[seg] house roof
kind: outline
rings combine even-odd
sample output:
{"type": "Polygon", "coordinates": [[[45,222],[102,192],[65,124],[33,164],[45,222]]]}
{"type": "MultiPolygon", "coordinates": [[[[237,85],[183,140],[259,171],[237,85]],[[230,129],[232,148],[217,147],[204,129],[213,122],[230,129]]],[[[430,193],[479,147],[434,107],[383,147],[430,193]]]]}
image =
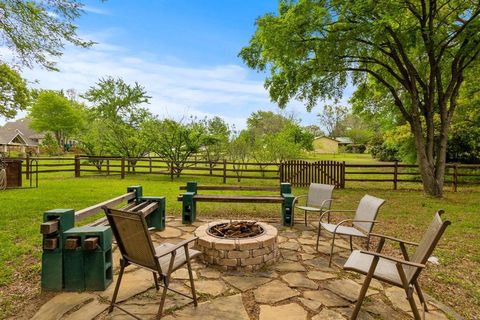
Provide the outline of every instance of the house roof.
{"type": "Polygon", "coordinates": [[[314,140],[320,139],[323,138],[338,142],[336,139],[325,136],[318,136],[320,137],[315,137],[314,140]]]}
{"type": "Polygon", "coordinates": [[[348,137],[337,137],[336,140],[341,144],[353,144],[353,141],[348,137]]]}
{"type": "Polygon", "coordinates": [[[26,118],[15,121],[8,122],[2,127],[0,127],[0,144],[2,145],[17,144],[12,141],[18,137],[25,142],[25,145],[32,146],[36,146],[38,142],[36,142],[31,139],[40,139],[44,137],[44,133],[39,133],[29,127],[31,120],[26,118]]]}

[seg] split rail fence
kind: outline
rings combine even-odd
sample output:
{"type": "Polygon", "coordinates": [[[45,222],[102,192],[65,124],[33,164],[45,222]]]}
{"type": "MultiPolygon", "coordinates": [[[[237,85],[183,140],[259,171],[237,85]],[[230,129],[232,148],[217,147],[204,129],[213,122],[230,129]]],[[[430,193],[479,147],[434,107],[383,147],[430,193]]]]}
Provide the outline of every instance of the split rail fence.
{"type": "MultiPolygon", "coordinates": [[[[347,185],[372,184],[382,184],[387,187],[391,187],[396,190],[400,184],[421,182],[418,166],[414,165],[401,164],[397,162],[373,164],[359,164],[334,161],[318,161],[312,162],[300,160],[295,160],[278,163],[271,163],[220,161],[196,161],[188,160],[179,165],[171,161],[157,157],[130,158],[77,156],[73,157],[31,157],[23,158],[23,172],[28,180],[39,174],[43,178],[45,174],[58,173],[71,174],[76,177],[96,175],[117,175],[123,179],[126,175],[139,174],[167,175],[173,180],[177,177],[217,177],[224,183],[233,179],[237,181],[252,179],[271,180],[278,182],[290,182],[293,187],[306,187],[312,182],[332,184],[339,188],[343,188],[347,185]]],[[[446,170],[445,185],[450,184],[455,192],[459,185],[474,184],[480,184],[480,165],[448,164],[446,170]]]]}

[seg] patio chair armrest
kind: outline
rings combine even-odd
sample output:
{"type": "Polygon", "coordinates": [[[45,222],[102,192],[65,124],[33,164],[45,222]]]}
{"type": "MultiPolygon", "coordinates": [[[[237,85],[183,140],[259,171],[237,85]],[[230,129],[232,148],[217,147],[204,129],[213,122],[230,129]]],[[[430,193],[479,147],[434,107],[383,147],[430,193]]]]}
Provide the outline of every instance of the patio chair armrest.
{"type": "Polygon", "coordinates": [[[385,255],[380,253],[369,251],[360,250],[361,253],[370,255],[374,256],[388,260],[405,265],[406,265],[419,268],[424,268],[427,267],[423,264],[418,263],[410,261],[399,259],[395,257],[385,255]]]}
{"type": "Polygon", "coordinates": [[[320,222],[322,221],[325,214],[328,214],[334,212],[354,212],[357,210],[326,210],[325,212],[324,210],[320,217],[320,222]]]}
{"type": "Polygon", "coordinates": [[[326,205],[326,203],[329,203],[331,207],[331,203],[333,202],[333,199],[327,199],[323,201],[320,207],[322,210],[326,205]]]}
{"type": "Polygon", "coordinates": [[[370,233],[370,236],[382,238],[406,244],[414,246],[418,246],[418,243],[413,242],[409,241],[407,241],[393,237],[381,234],[374,233],[370,233]]]}
{"type": "Polygon", "coordinates": [[[293,201],[292,205],[295,205],[298,201],[298,200],[303,198],[307,198],[307,195],[298,195],[300,196],[295,196],[294,200],[293,201]]]}
{"type": "Polygon", "coordinates": [[[185,250],[188,250],[188,245],[189,243],[198,239],[198,237],[193,237],[193,238],[185,240],[175,245],[175,246],[164,251],[159,254],[155,255],[156,258],[159,258],[172,253],[172,252],[177,250],[181,248],[181,247],[185,247],[185,250]]]}

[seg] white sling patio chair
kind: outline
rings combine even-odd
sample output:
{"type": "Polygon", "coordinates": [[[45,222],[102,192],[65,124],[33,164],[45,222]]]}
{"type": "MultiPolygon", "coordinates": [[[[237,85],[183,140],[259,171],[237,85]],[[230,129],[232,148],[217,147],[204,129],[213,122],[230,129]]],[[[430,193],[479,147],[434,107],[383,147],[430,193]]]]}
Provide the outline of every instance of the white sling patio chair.
{"type": "Polygon", "coordinates": [[[295,207],[299,209],[304,211],[305,217],[305,226],[307,226],[307,212],[316,212],[321,213],[325,211],[330,209],[333,201],[332,194],[334,189],[333,185],[322,184],[316,183],[311,183],[309,187],[308,195],[302,195],[295,197],[294,201],[295,207]],[[305,205],[298,204],[299,200],[305,198],[305,205]]]}
{"type": "Polygon", "coordinates": [[[327,210],[323,212],[320,218],[317,234],[316,250],[318,251],[319,239],[322,228],[331,233],[332,233],[331,249],[330,254],[329,266],[331,266],[336,235],[344,235],[349,236],[351,252],[353,250],[352,237],[359,237],[367,239],[367,250],[368,250],[370,238],[370,233],[375,223],[377,224],[376,217],[381,206],[384,204],[385,200],[368,195],[365,195],[360,201],[356,210],[327,210]],[[331,212],[355,212],[355,215],[353,219],[346,219],[336,224],[329,223],[331,212]],[[328,222],[324,222],[324,217],[326,214],[328,218],[328,222]],[[345,224],[351,224],[349,226],[345,224]]]}
{"type": "Polygon", "coordinates": [[[359,312],[372,278],[379,280],[404,289],[415,319],[420,320],[421,318],[414,299],[414,291],[416,291],[425,312],[429,312],[427,306],[425,299],[418,283],[418,278],[420,273],[425,267],[426,263],[444,232],[450,221],[442,221],[441,215],[445,211],[439,210],[428,228],[424,234],[419,244],[383,235],[371,233],[370,236],[379,237],[380,239],[376,252],[364,251],[353,251],[344,266],[344,270],[354,271],[366,275],[363,286],[362,287],[354,310],[350,319],[356,319],[359,312]],[[399,243],[400,248],[404,259],[388,256],[381,253],[384,243],[386,239],[399,243]],[[416,250],[410,259],[405,245],[417,246],[416,250]]]}

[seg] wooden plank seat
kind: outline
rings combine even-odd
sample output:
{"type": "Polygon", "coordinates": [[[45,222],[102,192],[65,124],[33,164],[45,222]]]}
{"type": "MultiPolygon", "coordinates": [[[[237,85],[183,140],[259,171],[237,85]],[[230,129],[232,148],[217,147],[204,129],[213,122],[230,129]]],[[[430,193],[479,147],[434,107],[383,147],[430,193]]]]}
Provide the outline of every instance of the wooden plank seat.
{"type": "Polygon", "coordinates": [[[293,208],[292,208],[294,197],[291,191],[291,187],[289,183],[282,183],[280,187],[266,186],[198,186],[196,182],[188,182],[186,186],[180,187],[180,190],[186,190],[186,192],[178,196],[177,200],[183,202],[182,211],[182,223],[189,224],[195,221],[196,215],[196,202],[211,202],[244,203],[278,203],[282,204],[282,220],[285,225],[293,225],[293,208]],[[226,191],[276,191],[278,195],[246,195],[224,194],[197,194],[201,190],[226,191]]]}

